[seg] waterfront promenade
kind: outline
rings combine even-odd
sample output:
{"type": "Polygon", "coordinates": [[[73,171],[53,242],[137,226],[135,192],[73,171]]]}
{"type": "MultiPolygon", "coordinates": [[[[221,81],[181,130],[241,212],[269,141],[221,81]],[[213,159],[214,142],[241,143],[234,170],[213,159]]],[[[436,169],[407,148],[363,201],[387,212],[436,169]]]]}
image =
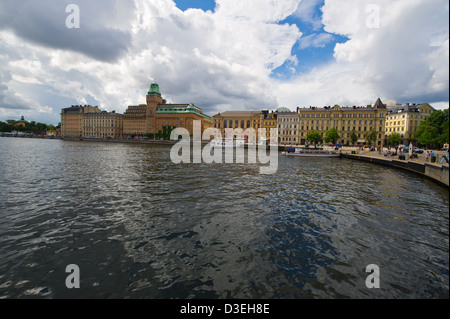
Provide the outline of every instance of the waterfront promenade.
{"type": "MultiPolygon", "coordinates": [[[[385,148],[381,151],[381,155],[378,151],[369,151],[367,148],[359,151],[356,155],[364,156],[373,158],[384,159],[389,160],[398,159],[398,156],[384,156],[384,150],[388,150],[385,148]]],[[[408,161],[424,164],[428,163],[437,165],[446,166],[450,165],[447,163],[439,164],[441,163],[432,163],[430,159],[426,160],[425,153],[428,150],[424,150],[424,154],[418,154],[417,153],[418,157],[413,159],[409,159],[409,156],[406,152],[405,156],[405,160],[408,161]]],[[[352,151],[358,152],[357,148],[353,147],[343,147],[342,152],[344,154],[352,154],[352,151]]],[[[448,153],[445,151],[438,151],[434,150],[434,154],[438,155],[439,160],[448,153]]]]}
{"type": "MultiPolygon", "coordinates": [[[[399,159],[399,156],[384,156],[384,150],[381,151],[381,155],[378,151],[370,151],[367,149],[363,150],[359,150],[356,148],[346,148],[344,147],[342,151],[342,157],[349,159],[363,161],[403,169],[418,173],[439,183],[445,186],[449,187],[449,164],[445,163],[431,162],[431,159],[426,159],[425,154],[417,154],[418,158],[409,159],[409,155],[405,153],[405,160],[399,159]],[[353,150],[356,154],[351,154],[353,150]]],[[[447,155],[447,151],[434,151],[439,161],[443,156],[447,155]]]]}

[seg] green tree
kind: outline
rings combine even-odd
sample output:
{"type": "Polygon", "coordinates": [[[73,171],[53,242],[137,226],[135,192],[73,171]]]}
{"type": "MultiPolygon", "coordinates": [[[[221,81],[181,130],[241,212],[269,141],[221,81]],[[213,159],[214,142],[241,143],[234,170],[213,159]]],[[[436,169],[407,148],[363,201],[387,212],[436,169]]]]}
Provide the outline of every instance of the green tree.
{"type": "Polygon", "coordinates": [[[161,137],[165,139],[170,139],[171,133],[175,128],[175,126],[163,126],[163,130],[161,134],[161,137]]]}
{"type": "Polygon", "coordinates": [[[306,139],[310,142],[317,144],[321,142],[323,138],[321,133],[315,130],[311,131],[307,134],[306,139]]]}
{"type": "Polygon", "coordinates": [[[358,140],[358,136],[355,130],[352,130],[350,133],[350,137],[349,135],[352,145],[355,145],[358,140]]]}
{"type": "Polygon", "coordinates": [[[439,143],[443,145],[444,144],[448,144],[449,142],[449,124],[450,126],[449,120],[448,120],[444,122],[441,127],[442,131],[442,132],[439,139],[439,143]]]}
{"type": "Polygon", "coordinates": [[[445,110],[438,110],[432,113],[425,121],[421,123],[417,131],[414,136],[421,145],[432,146],[442,145],[449,142],[449,109],[445,110]]]}
{"type": "Polygon", "coordinates": [[[373,129],[365,135],[366,142],[370,145],[374,145],[376,141],[377,137],[377,133],[376,130],[373,129]]]}
{"type": "Polygon", "coordinates": [[[393,145],[397,145],[401,143],[403,140],[403,139],[399,133],[395,132],[393,132],[393,133],[389,135],[387,139],[389,143],[389,144],[393,145]]]}
{"type": "Polygon", "coordinates": [[[335,128],[331,128],[333,129],[328,130],[325,135],[324,140],[327,143],[337,144],[335,143],[339,140],[340,136],[337,129],[335,128]]]}
{"type": "Polygon", "coordinates": [[[439,142],[440,133],[438,128],[434,126],[430,125],[422,125],[423,123],[419,126],[417,133],[416,131],[415,137],[420,144],[422,145],[426,145],[427,149],[429,146],[433,146],[440,143],[439,142]]]}
{"type": "Polygon", "coordinates": [[[0,132],[12,132],[14,130],[14,126],[7,123],[3,122],[0,121],[0,132]]]}

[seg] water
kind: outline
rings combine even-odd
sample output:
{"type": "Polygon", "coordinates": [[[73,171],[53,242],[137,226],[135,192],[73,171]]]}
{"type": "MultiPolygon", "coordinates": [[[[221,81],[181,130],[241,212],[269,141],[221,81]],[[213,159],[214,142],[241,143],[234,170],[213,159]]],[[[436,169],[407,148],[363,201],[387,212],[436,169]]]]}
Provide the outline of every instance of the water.
{"type": "Polygon", "coordinates": [[[449,298],[449,194],[447,189],[416,174],[372,164],[342,159],[304,159],[280,156],[278,173],[274,175],[260,175],[257,164],[172,164],[169,155],[170,147],[142,145],[11,138],[0,138],[0,298],[274,298],[449,298]],[[68,264],[80,266],[81,289],[68,289],[65,284],[68,264]],[[365,282],[368,274],[364,271],[370,263],[380,267],[380,289],[367,289],[365,282]]]}

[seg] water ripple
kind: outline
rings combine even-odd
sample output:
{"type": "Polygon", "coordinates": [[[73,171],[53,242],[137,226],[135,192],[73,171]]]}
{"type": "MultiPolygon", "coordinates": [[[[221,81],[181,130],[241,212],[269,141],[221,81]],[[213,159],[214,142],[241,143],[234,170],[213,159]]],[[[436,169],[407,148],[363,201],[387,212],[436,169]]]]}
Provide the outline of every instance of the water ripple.
{"type": "Polygon", "coordinates": [[[187,164],[175,165],[170,162],[168,147],[101,143],[89,143],[0,138],[1,163],[0,168],[0,298],[344,298],[448,298],[448,219],[449,197],[447,190],[414,174],[367,163],[334,159],[304,159],[279,157],[279,169],[276,175],[261,176],[257,164],[187,164]],[[82,276],[82,288],[74,292],[65,287],[65,266],[74,263],[80,266],[82,276]],[[382,287],[376,292],[365,287],[365,267],[373,263],[380,266],[382,287]]]}

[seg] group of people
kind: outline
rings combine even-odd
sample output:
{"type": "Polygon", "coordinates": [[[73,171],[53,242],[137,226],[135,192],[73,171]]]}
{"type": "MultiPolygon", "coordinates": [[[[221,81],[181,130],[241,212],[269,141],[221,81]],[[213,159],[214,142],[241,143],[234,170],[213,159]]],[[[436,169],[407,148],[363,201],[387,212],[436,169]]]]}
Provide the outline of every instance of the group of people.
{"type": "Polygon", "coordinates": [[[427,151],[425,154],[425,158],[427,163],[430,158],[435,158],[435,161],[433,162],[440,163],[449,163],[449,150],[447,150],[447,154],[442,156],[441,160],[439,160],[439,155],[434,153],[434,151],[427,151]]]}
{"type": "MultiPolygon", "coordinates": [[[[398,147],[392,148],[392,152],[390,147],[389,145],[387,150],[384,150],[384,156],[386,157],[391,156],[404,155],[404,148],[402,147],[398,147]]],[[[379,153],[381,156],[382,149],[383,148],[379,147],[379,153]]]]}
{"type": "MultiPolygon", "coordinates": [[[[427,163],[428,161],[430,158],[430,157],[434,157],[435,155],[434,151],[427,151],[425,154],[425,158],[427,163]]],[[[437,162],[437,157],[436,160],[437,162]]]]}
{"type": "MultiPolygon", "coordinates": [[[[440,160],[439,159],[439,155],[437,154],[432,150],[430,151],[426,151],[425,154],[425,162],[432,161],[436,163],[449,163],[449,152],[447,149],[447,154],[442,156],[440,160]]],[[[402,155],[405,155],[405,148],[401,147],[392,148],[392,152],[390,147],[387,148],[389,149],[384,149],[384,156],[387,157],[402,155]]],[[[409,156],[409,159],[418,159],[418,154],[414,152],[409,156]]],[[[380,155],[381,155],[383,149],[381,147],[377,149],[380,155]]]]}
{"type": "Polygon", "coordinates": [[[397,156],[397,149],[395,149],[392,151],[390,151],[390,149],[388,150],[384,150],[384,156],[387,157],[393,156],[397,156]]]}

